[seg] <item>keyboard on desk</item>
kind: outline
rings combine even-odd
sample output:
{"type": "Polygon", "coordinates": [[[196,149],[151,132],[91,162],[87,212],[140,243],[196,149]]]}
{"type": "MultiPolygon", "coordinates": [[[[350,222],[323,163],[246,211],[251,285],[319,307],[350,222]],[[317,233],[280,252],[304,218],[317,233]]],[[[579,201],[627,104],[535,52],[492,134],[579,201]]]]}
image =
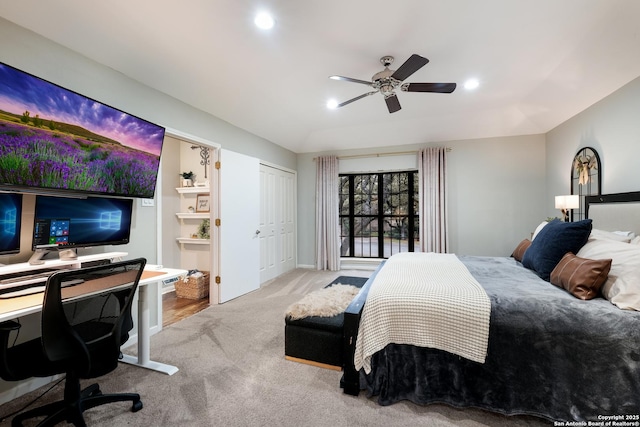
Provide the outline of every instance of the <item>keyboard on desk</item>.
{"type": "Polygon", "coordinates": [[[26,274],[14,275],[0,279],[0,299],[10,298],[42,292],[44,291],[46,282],[49,276],[60,270],[55,269],[51,270],[39,270],[35,273],[31,274],[26,274]]]}
{"type": "MultiPolygon", "coordinates": [[[[9,288],[0,289],[0,299],[6,299],[18,297],[28,295],[40,293],[44,292],[46,287],[46,277],[44,281],[37,282],[25,285],[19,285],[9,288]]],[[[61,283],[61,287],[64,288],[84,283],[84,279],[71,279],[65,281],[61,283]]]]}
{"type": "Polygon", "coordinates": [[[11,276],[0,279],[0,285],[9,285],[13,283],[22,282],[29,280],[36,279],[45,279],[41,281],[46,281],[48,277],[57,271],[61,270],[37,270],[36,269],[37,273],[29,274],[12,274],[11,276]]]}

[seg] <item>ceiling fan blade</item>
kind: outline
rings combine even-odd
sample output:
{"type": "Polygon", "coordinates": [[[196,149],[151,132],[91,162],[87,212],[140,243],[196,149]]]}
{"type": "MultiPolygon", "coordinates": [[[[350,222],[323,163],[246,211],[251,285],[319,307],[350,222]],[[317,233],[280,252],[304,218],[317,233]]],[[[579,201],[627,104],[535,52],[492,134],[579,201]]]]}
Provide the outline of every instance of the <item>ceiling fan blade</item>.
{"type": "Polygon", "coordinates": [[[401,91],[412,92],[424,92],[447,93],[452,93],[457,87],[456,83],[405,83],[401,85],[401,91]]]}
{"type": "Polygon", "coordinates": [[[334,75],[335,76],[331,76],[328,78],[335,80],[346,81],[363,84],[370,86],[372,86],[372,82],[370,81],[366,81],[352,78],[334,75]]]}
{"type": "Polygon", "coordinates": [[[403,81],[421,68],[429,62],[429,60],[416,54],[412,54],[410,58],[401,65],[391,76],[393,78],[400,81],[403,81]]]}
{"type": "Polygon", "coordinates": [[[346,101],[337,105],[336,108],[339,108],[356,101],[363,98],[377,93],[377,91],[372,91],[346,101]]]}
{"type": "Polygon", "coordinates": [[[393,94],[386,97],[385,96],[385,101],[387,105],[389,112],[389,113],[393,113],[399,111],[401,108],[399,101],[396,95],[394,94],[393,94]]]}

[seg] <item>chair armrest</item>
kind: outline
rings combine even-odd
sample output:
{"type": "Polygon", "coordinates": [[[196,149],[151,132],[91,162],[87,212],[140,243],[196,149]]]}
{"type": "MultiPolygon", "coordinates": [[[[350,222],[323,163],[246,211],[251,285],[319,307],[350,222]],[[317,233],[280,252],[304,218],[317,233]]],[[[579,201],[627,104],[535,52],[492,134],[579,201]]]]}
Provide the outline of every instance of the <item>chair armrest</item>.
{"type": "Polygon", "coordinates": [[[9,337],[11,332],[19,330],[21,327],[20,323],[10,320],[8,321],[0,322],[0,358],[4,360],[6,356],[6,352],[9,346],[9,337]]]}
{"type": "Polygon", "coordinates": [[[19,323],[12,320],[1,322],[0,323],[0,332],[7,332],[7,333],[11,331],[20,329],[21,325],[19,323]]]}

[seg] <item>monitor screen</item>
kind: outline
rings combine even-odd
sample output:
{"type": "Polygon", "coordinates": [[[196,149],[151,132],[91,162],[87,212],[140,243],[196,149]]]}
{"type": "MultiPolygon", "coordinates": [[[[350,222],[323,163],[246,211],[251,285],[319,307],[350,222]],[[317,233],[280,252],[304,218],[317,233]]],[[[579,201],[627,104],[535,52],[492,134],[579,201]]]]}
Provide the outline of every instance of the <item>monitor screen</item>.
{"type": "Polygon", "coordinates": [[[82,199],[43,196],[37,195],[35,205],[32,250],[41,247],[73,248],[125,244],[129,243],[132,214],[132,199],[93,197],[82,199]]]}
{"type": "Polygon", "coordinates": [[[0,188],[30,192],[83,193],[114,196],[153,198],[156,184],[165,129],[159,126],[49,82],[0,62],[0,166],[0,188]]]}
{"type": "Polygon", "coordinates": [[[15,254],[20,252],[21,217],[22,215],[22,194],[1,193],[0,196],[0,255],[15,254]]]}

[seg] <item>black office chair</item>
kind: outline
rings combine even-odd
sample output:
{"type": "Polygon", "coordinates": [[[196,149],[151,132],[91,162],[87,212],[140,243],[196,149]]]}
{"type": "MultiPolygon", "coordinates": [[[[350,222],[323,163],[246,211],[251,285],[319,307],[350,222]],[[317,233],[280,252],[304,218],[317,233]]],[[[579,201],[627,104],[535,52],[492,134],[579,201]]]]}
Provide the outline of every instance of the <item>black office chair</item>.
{"type": "Polygon", "coordinates": [[[132,412],[137,412],[143,406],[138,393],[102,394],[97,383],[81,390],[80,379],[96,378],[112,371],[117,367],[121,346],[131,328],[131,306],[146,260],[139,259],[80,269],[57,272],[49,277],[45,290],[41,326],[41,337],[9,347],[9,337],[12,330],[17,330],[20,326],[17,322],[9,321],[0,324],[0,378],[11,381],[23,380],[32,377],[46,377],[66,372],[64,399],[18,414],[12,421],[12,426],[22,426],[22,421],[32,418],[47,416],[38,426],[50,426],[66,420],[76,426],[86,426],[83,416],[84,411],[103,404],[122,401],[132,401],[132,412]]]}

